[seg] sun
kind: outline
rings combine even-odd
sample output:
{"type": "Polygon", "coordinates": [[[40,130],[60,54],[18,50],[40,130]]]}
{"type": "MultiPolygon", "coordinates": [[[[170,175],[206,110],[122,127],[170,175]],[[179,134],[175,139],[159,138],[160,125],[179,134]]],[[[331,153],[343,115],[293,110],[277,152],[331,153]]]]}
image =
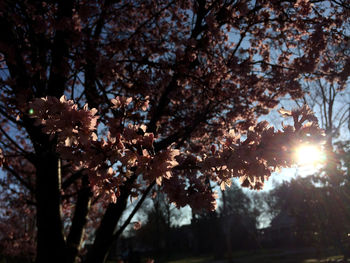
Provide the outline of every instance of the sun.
{"type": "Polygon", "coordinates": [[[325,160],[325,155],[320,146],[313,145],[307,144],[305,144],[298,147],[295,154],[296,156],[297,165],[301,167],[312,167],[316,168],[318,166],[322,165],[325,160]]]}

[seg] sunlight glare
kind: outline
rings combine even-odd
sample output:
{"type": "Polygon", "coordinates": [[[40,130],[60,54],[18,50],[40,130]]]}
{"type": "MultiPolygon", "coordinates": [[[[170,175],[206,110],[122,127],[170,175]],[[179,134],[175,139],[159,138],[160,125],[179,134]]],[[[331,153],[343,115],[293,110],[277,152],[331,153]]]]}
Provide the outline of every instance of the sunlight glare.
{"type": "Polygon", "coordinates": [[[319,147],[312,145],[302,145],[296,149],[296,157],[298,166],[305,167],[313,167],[315,168],[320,165],[325,161],[325,156],[323,152],[319,147]]]}

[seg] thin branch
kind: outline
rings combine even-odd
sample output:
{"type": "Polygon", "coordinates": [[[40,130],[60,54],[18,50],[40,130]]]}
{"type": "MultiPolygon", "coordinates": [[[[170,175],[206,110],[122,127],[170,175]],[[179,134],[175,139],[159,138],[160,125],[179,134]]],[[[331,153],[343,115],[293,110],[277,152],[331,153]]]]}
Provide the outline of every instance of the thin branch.
{"type": "Polygon", "coordinates": [[[18,120],[18,121],[14,118],[11,116],[7,114],[7,112],[2,109],[3,107],[4,106],[0,106],[0,114],[1,114],[7,119],[14,123],[19,124],[23,126],[23,122],[18,120]]]}
{"type": "Polygon", "coordinates": [[[3,164],[3,168],[9,172],[24,186],[32,193],[34,193],[34,191],[33,187],[20,176],[15,170],[10,167],[5,163],[3,164]]]}
{"type": "Polygon", "coordinates": [[[146,198],[148,194],[155,184],[155,179],[147,188],[143,194],[141,198],[134,208],[133,210],[128,217],[124,223],[119,229],[113,236],[113,239],[117,239],[120,235],[130,223],[133,217],[141,206],[146,198]]]}
{"type": "Polygon", "coordinates": [[[17,147],[15,148],[18,148],[23,154],[28,156],[30,154],[27,152],[14,141],[4,130],[0,125],[0,130],[11,143],[17,147]]]}
{"type": "Polygon", "coordinates": [[[322,100],[323,104],[323,108],[325,123],[326,129],[330,128],[328,127],[329,125],[327,111],[327,104],[326,106],[327,101],[327,97],[326,97],[324,88],[320,80],[318,80],[319,87],[321,88],[322,100]]]}
{"type": "Polygon", "coordinates": [[[333,2],[340,6],[341,6],[346,9],[350,9],[350,5],[346,5],[345,3],[334,0],[330,0],[333,2]]]}
{"type": "MultiPolygon", "coordinates": [[[[0,183],[0,184],[3,188],[2,189],[6,188],[7,190],[11,192],[12,196],[23,194],[22,192],[14,190],[13,188],[10,188],[8,184],[1,180],[0,183]]],[[[36,206],[36,202],[32,200],[28,199],[24,199],[25,202],[30,205],[36,206]]]]}
{"type": "Polygon", "coordinates": [[[77,71],[74,75],[73,79],[73,83],[71,89],[71,100],[75,101],[74,100],[74,92],[77,76],[78,72],[77,74],[77,71]]]}
{"type": "Polygon", "coordinates": [[[136,35],[141,29],[154,19],[158,17],[162,12],[168,8],[173,4],[175,3],[175,1],[171,1],[168,5],[165,6],[157,12],[151,17],[138,26],[138,29],[137,27],[132,35],[130,35],[129,39],[130,39],[136,35]]]}
{"type": "Polygon", "coordinates": [[[74,173],[62,183],[62,189],[67,189],[70,185],[83,176],[82,171],[84,170],[82,169],[74,173]]]}

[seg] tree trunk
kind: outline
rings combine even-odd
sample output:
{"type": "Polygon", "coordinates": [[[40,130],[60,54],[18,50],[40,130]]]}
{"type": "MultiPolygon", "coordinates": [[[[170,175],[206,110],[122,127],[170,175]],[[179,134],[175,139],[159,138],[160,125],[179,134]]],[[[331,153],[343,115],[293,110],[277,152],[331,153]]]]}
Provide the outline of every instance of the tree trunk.
{"type": "Polygon", "coordinates": [[[112,244],[114,240],[113,234],[119,220],[122,214],[126,207],[127,201],[126,203],[127,197],[123,201],[119,198],[116,204],[109,204],[106,212],[101,222],[101,224],[97,231],[95,240],[93,246],[90,248],[86,258],[85,263],[101,263],[105,262],[112,244]]]}
{"type": "Polygon", "coordinates": [[[86,259],[83,263],[104,263],[107,258],[110,249],[114,241],[119,237],[115,235],[115,231],[120,218],[127,205],[127,200],[129,196],[132,185],[136,179],[136,175],[131,176],[122,188],[121,186],[121,195],[117,198],[117,203],[113,203],[109,204],[98,229],[96,235],[94,242],[92,246],[89,250],[86,259]]]}
{"type": "Polygon", "coordinates": [[[37,177],[36,182],[37,221],[37,254],[36,263],[61,262],[66,262],[66,255],[65,242],[62,225],[61,217],[60,194],[60,182],[59,159],[54,153],[48,152],[41,152],[38,156],[40,161],[36,166],[37,171],[36,172],[37,177]]]}
{"type": "Polygon", "coordinates": [[[84,234],[85,226],[87,222],[87,217],[90,207],[91,200],[92,194],[87,176],[82,177],[82,187],[79,192],[76,203],[74,215],[72,220],[72,224],[67,239],[67,262],[72,263],[76,262],[77,257],[83,238],[84,234]]]}
{"type": "Polygon", "coordinates": [[[221,189],[222,196],[223,202],[223,208],[222,215],[221,215],[224,220],[224,224],[223,225],[224,227],[223,232],[225,236],[226,242],[226,249],[228,258],[228,262],[232,262],[233,261],[232,252],[231,232],[231,224],[230,220],[227,220],[227,204],[226,195],[225,191],[221,189]]]}

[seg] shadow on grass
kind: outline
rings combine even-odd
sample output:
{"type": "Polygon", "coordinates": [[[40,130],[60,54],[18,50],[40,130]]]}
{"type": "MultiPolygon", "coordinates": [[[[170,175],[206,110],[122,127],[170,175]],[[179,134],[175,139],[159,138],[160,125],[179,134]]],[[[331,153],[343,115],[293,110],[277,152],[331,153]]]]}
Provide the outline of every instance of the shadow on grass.
{"type": "MultiPolygon", "coordinates": [[[[258,251],[242,251],[234,252],[232,256],[232,261],[228,261],[227,259],[214,259],[214,256],[208,255],[194,256],[178,255],[174,255],[170,257],[166,258],[160,258],[154,262],[156,263],[257,263],[255,262],[262,263],[320,263],[345,262],[342,255],[336,255],[332,254],[324,256],[318,258],[313,250],[300,250],[302,251],[294,250],[260,250],[258,251]]],[[[346,261],[350,263],[350,260],[346,261]]]]}

